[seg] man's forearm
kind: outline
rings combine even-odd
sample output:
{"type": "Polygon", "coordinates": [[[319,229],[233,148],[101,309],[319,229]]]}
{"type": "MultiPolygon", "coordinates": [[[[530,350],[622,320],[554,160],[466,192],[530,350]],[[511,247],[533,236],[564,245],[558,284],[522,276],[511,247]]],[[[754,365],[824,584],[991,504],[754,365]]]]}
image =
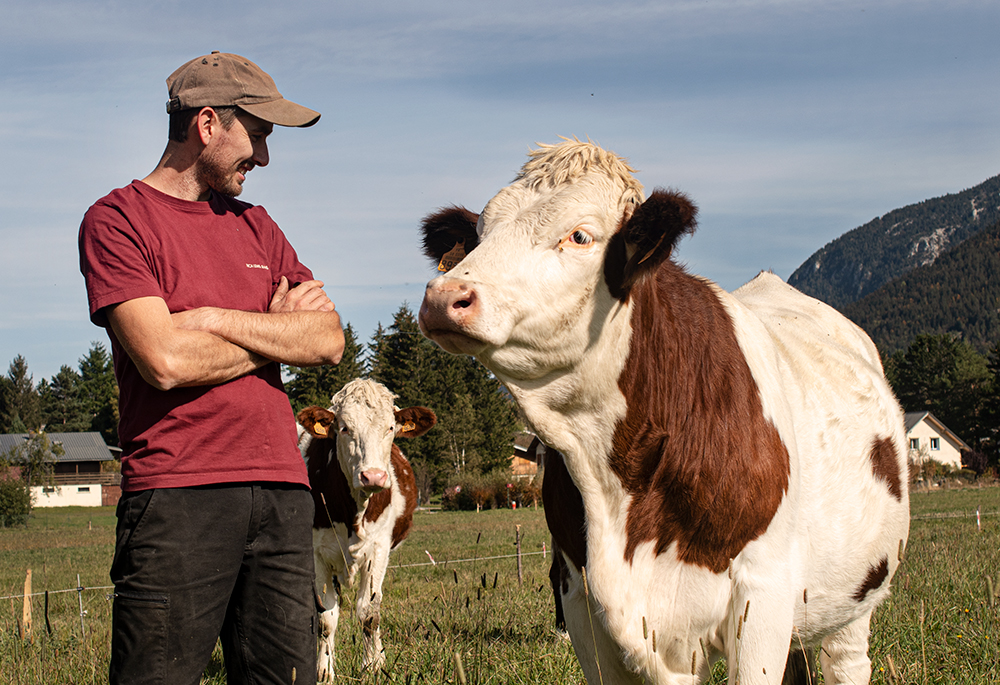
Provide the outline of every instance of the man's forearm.
{"type": "Polygon", "coordinates": [[[339,363],[344,350],[344,338],[339,316],[336,311],[304,311],[269,313],[247,312],[207,307],[172,315],[177,326],[190,330],[198,330],[213,334],[233,344],[267,359],[294,366],[314,366],[339,363]]]}

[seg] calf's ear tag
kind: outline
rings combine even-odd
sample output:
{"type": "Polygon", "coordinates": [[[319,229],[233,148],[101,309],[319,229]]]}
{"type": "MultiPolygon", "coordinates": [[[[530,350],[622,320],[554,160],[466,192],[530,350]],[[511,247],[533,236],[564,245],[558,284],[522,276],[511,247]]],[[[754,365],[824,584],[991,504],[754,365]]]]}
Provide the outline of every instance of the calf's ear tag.
{"type": "Polygon", "coordinates": [[[444,254],[439,263],[437,270],[441,272],[445,272],[449,271],[457,265],[467,254],[464,248],[464,240],[459,240],[451,250],[444,254]]]}
{"type": "Polygon", "coordinates": [[[408,421],[402,426],[401,431],[402,433],[410,432],[416,429],[416,424],[412,421],[408,421]]]}
{"type": "Polygon", "coordinates": [[[313,425],[313,430],[317,435],[326,437],[328,434],[328,428],[319,423],[313,425]]]}

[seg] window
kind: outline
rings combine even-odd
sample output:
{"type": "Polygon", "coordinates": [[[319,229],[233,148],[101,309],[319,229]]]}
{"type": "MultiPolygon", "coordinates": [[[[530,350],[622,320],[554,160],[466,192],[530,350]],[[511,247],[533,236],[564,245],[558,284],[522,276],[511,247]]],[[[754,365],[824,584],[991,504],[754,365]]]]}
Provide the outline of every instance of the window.
{"type": "Polygon", "coordinates": [[[86,487],[79,487],[78,489],[78,493],[88,493],[90,492],[90,488],[85,486],[86,487]]]}
{"type": "Polygon", "coordinates": [[[43,486],[42,491],[44,493],[53,493],[57,490],[56,489],[55,487],[43,486]]]}
{"type": "Polygon", "coordinates": [[[940,438],[930,438],[930,448],[932,451],[936,451],[940,450],[940,438]]]}
{"type": "Polygon", "coordinates": [[[912,450],[919,450],[919,438],[911,438],[909,441],[909,448],[912,450]]]}

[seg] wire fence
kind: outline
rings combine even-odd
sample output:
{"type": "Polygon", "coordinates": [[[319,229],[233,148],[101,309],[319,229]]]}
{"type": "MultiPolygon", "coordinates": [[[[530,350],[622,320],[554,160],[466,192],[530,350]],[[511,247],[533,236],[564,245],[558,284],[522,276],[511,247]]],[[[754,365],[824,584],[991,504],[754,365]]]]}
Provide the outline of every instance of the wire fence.
{"type": "MultiPolygon", "coordinates": [[[[444,568],[453,565],[507,559],[518,559],[522,557],[542,555],[544,558],[550,552],[543,547],[541,551],[502,555],[475,557],[459,559],[448,559],[436,560],[429,551],[425,550],[429,561],[404,564],[395,564],[388,566],[389,570],[398,569],[440,566],[444,568]]],[[[973,512],[952,512],[934,513],[911,516],[911,521],[942,520],[963,518],[968,519],[974,518],[978,521],[983,518],[990,518],[1000,516],[1000,511],[981,512],[977,510],[973,512]]],[[[113,590],[115,586],[97,586],[93,587],[79,586],[78,587],[60,590],[49,590],[29,593],[4,596],[0,596],[0,601],[23,598],[74,592],[113,590]]]]}

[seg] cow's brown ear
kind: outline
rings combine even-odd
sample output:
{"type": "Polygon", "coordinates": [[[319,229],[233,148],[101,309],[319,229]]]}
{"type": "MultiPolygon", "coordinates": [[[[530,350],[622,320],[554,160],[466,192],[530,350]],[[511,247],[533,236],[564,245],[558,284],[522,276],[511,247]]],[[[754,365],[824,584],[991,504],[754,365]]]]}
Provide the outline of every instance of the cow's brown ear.
{"type": "Polygon", "coordinates": [[[396,433],[397,437],[412,438],[422,436],[435,425],[437,420],[435,413],[428,408],[419,406],[395,411],[397,428],[396,433]]]}
{"type": "Polygon", "coordinates": [[[329,434],[330,426],[334,424],[336,420],[336,415],[326,409],[321,408],[317,406],[310,406],[300,411],[296,417],[298,421],[312,436],[322,438],[330,437],[329,434]]]}
{"type": "Polygon", "coordinates": [[[613,297],[625,301],[632,287],[646,274],[656,271],[659,266],[670,257],[680,238],[695,231],[697,208],[685,194],[673,190],[657,189],[624,222],[609,244],[605,259],[604,272],[606,281],[613,297]]]}
{"type": "Polygon", "coordinates": [[[423,250],[425,255],[434,262],[439,271],[448,271],[461,260],[464,256],[478,245],[478,235],[476,231],[478,215],[462,207],[452,206],[440,210],[424,218],[421,228],[423,236],[423,250]]]}

